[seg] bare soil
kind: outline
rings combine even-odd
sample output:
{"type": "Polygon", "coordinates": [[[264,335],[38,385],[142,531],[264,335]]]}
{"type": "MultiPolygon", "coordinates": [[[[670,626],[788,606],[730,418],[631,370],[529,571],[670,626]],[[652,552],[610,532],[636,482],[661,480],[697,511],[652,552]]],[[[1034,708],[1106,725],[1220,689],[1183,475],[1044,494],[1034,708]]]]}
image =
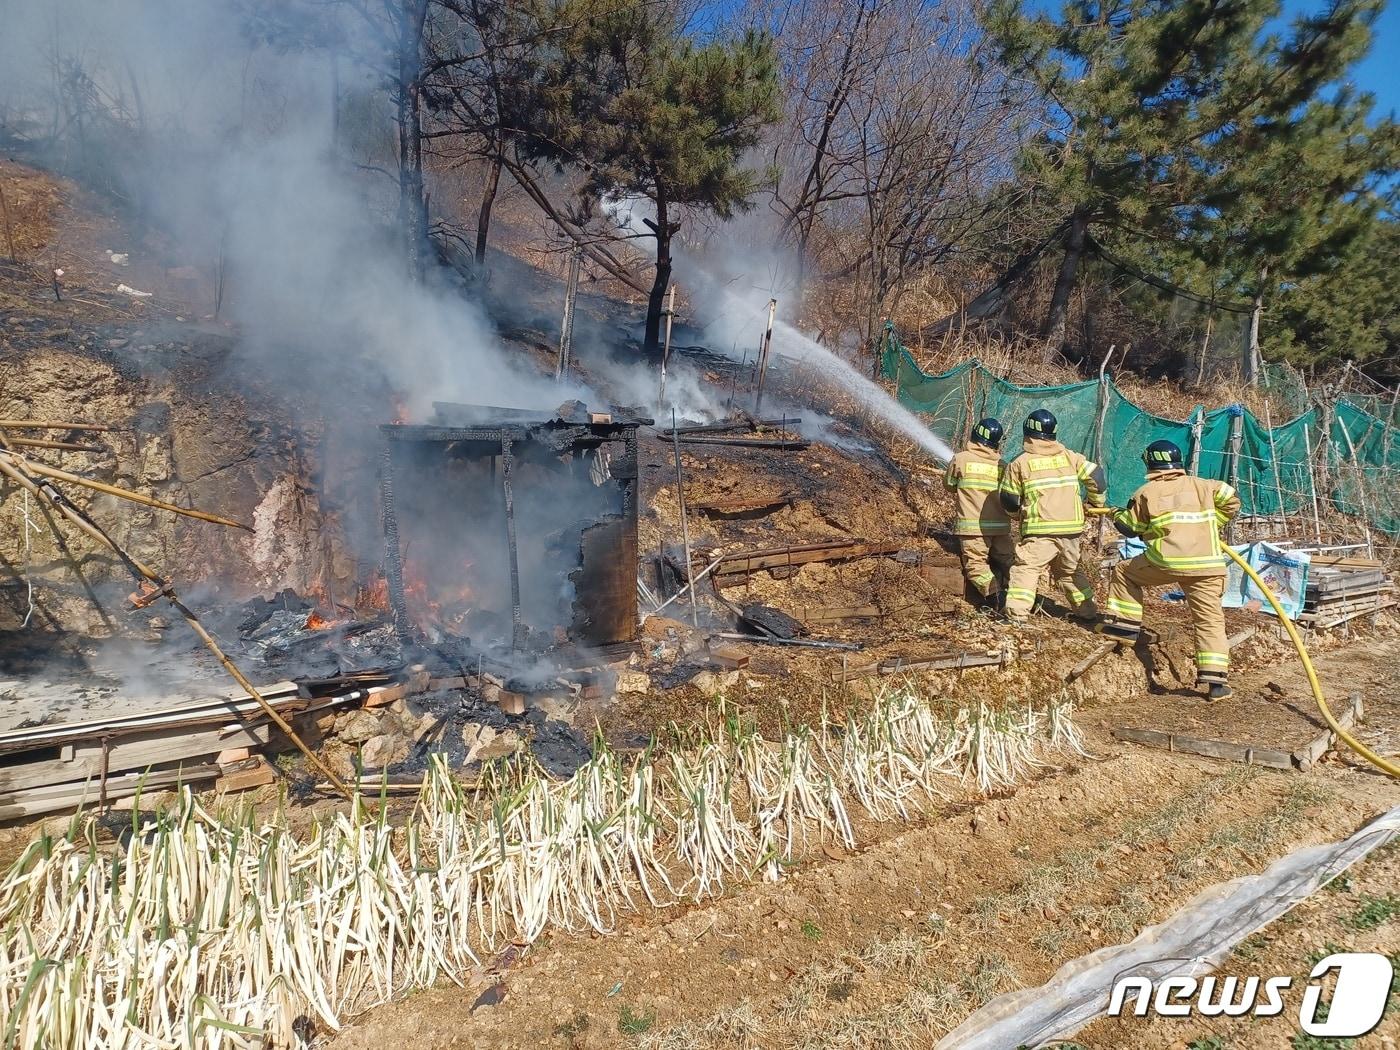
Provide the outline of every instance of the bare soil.
{"type": "MultiPolygon", "coordinates": [[[[645,913],[625,918],[613,936],[550,934],[505,973],[477,975],[476,986],[430,990],[372,1012],[331,1042],[338,1048],[368,1048],[394,1037],[415,1046],[925,1047],[982,1003],[1003,991],[1044,981],[1068,958],[1131,938],[1209,885],[1264,868],[1274,859],[1301,846],[1344,837],[1373,815],[1400,802],[1400,786],[1337,755],[1305,774],[1253,769],[1117,744],[1103,732],[1122,712],[1107,704],[1085,711],[1094,759],[1058,768],[1011,794],[970,805],[954,804],[914,826],[864,829],[873,836],[855,855],[812,857],[779,884],[735,886],[728,897],[673,913],[645,913]],[[498,1005],[472,1007],[482,986],[499,981],[505,997],[498,1005]]],[[[1388,697],[1398,680],[1389,645],[1353,648],[1320,658],[1320,671],[1331,690],[1361,689],[1376,700],[1367,734],[1398,724],[1400,713],[1388,697]]],[[[1363,940],[1333,927],[1334,911],[1305,909],[1284,927],[1297,944],[1400,945],[1400,923],[1389,919],[1363,940]]],[[[1179,1035],[1134,1020],[1084,1046],[1169,1046],[1179,1035]]],[[[1301,676],[1285,663],[1242,675],[1241,692],[1266,689],[1269,682],[1297,690],[1301,676]]],[[[1394,859],[1369,866],[1357,894],[1383,887],[1394,859]]],[[[1268,963],[1302,969],[1302,954],[1282,944],[1268,963]]],[[[1145,698],[1134,703],[1188,705],[1184,698],[1145,698]]]]}

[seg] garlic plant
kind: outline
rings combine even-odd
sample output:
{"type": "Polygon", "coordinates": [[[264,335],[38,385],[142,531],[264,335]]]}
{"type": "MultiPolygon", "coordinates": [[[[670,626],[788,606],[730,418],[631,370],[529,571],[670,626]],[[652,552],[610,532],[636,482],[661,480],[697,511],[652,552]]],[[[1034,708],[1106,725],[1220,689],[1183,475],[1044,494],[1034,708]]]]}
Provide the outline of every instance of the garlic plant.
{"type": "Polygon", "coordinates": [[[910,819],[964,782],[986,791],[1011,784],[1058,751],[1085,753],[1067,706],[996,712],[981,704],[943,719],[908,685],[886,689],[864,713],[791,730],[775,743],[731,717],[713,733],[679,734],[675,747],[623,757],[597,742],[592,760],[565,781],[550,780],[528,757],[490,767],[479,790],[467,793],[440,759],[434,759],[412,814],[402,825],[390,824],[384,807],[360,803],[295,832],[284,810],[261,820],[248,806],[217,813],[186,791],[173,809],[132,826],[119,847],[101,847],[92,817],[75,817],[65,837],[38,839],[0,879],[0,1028],[5,1048],[164,1048],[299,1047],[347,1017],[411,988],[462,978],[485,952],[508,942],[530,942],[550,926],[607,931],[624,911],[711,896],[748,877],[779,878],[783,868],[821,839],[855,846],[852,808],[873,820],[910,819]]]}

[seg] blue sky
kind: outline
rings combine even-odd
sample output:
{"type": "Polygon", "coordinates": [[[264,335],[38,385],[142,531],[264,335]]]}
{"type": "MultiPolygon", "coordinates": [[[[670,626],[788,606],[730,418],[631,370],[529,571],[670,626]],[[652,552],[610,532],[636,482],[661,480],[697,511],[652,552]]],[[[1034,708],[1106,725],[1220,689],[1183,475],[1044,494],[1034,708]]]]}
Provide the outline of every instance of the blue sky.
{"type": "MultiPolygon", "coordinates": [[[[1389,0],[1378,21],[1371,50],[1366,59],[1354,69],[1356,87],[1376,95],[1376,114],[1383,115],[1390,111],[1400,112],[1400,4],[1400,0],[1389,0]]],[[[1285,12],[1295,14],[1321,8],[1321,1],[1285,0],[1285,12]]]]}
{"type": "MultiPolygon", "coordinates": [[[[1400,0],[1389,0],[1378,21],[1370,55],[1355,68],[1356,87],[1376,95],[1376,114],[1380,116],[1392,111],[1400,114],[1400,0]]],[[[702,8],[696,20],[697,25],[709,28],[723,26],[726,17],[742,10],[742,0],[709,0],[702,8]]],[[[1319,11],[1328,0],[1284,0],[1284,14],[1286,18],[1309,11],[1319,11]]],[[[1033,6],[1058,8],[1060,0],[1029,0],[1033,6]]]]}

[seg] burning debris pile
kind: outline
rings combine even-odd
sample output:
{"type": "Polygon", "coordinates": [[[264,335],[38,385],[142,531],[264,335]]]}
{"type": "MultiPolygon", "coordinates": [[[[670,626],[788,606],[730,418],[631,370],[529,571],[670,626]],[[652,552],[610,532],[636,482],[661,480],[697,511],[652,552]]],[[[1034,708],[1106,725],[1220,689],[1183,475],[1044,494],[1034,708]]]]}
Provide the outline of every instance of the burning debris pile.
{"type": "Polygon", "coordinates": [[[400,827],[363,804],[294,832],[284,811],[265,821],[249,810],[221,816],[184,794],[175,809],[135,828],[115,857],[100,849],[94,818],[75,821],[64,839],[36,841],[0,883],[0,1009],[21,1044],[117,1045],[133,1027],[162,1042],[218,1047],[260,1038],[267,1047],[305,1046],[324,1029],[407,990],[459,978],[495,946],[534,941],[548,928],[611,930],[624,910],[712,896],[753,871],[770,878],[820,841],[855,847],[858,820],[905,820],[941,801],[946,786],[973,782],[984,789],[1013,784],[1055,752],[1083,752],[1066,706],[993,713],[982,705],[942,717],[911,689],[886,689],[867,713],[767,740],[736,719],[628,757],[602,746],[570,779],[553,781],[529,760],[491,764],[476,791],[465,789],[440,758],[432,761],[411,819],[400,827]]]}

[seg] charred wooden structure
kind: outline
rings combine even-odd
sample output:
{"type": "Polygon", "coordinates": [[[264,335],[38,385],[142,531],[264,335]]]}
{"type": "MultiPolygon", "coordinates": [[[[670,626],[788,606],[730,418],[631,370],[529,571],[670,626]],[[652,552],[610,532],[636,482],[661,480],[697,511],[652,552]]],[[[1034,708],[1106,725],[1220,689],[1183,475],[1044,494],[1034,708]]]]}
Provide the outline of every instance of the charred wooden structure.
{"type": "Polygon", "coordinates": [[[575,401],[550,414],[483,406],[436,403],[430,424],[383,424],[382,495],[386,582],[396,629],[405,641],[419,639],[446,619],[479,649],[508,645],[511,651],[606,647],[635,640],[637,627],[637,428],[651,421],[591,413],[575,401]]]}

